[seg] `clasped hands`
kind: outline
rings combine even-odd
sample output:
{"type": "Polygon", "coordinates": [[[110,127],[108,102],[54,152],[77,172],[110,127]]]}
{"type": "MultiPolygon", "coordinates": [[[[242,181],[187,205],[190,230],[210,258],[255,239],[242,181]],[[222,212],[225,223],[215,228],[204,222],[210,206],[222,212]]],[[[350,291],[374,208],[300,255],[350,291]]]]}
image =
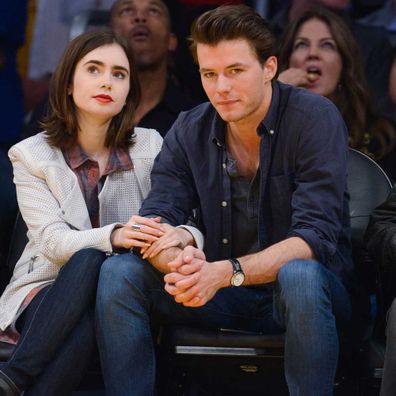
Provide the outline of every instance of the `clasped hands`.
{"type": "Polygon", "coordinates": [[[115,228],[111,235],[111,243],[114,248],[127,248],[125,249],[139,248],[144,259],[148,259],[154,257],[163,250],[168,248],[177,246],[183,248],[192,241],[192,235],[186,230],[182,228],[177,228],[165,223],[161,223],[161,217],[147,218],[137,215],[133,215],[127,223],[121,227],[115,228]]]}
{"type": "Polygon", "coordinates": [[[165,275],[164,279],[165,283],[165,290],[174,297],[175,301],[189,307],[199,307],[205,305],[216,293],[223,286],[224,276],[219,266],[220,262],[207,262],[204,252],[192,246],[186,246],[183,250],[174,260],[168,263],[169,268],[171,272],[165,275]]]}

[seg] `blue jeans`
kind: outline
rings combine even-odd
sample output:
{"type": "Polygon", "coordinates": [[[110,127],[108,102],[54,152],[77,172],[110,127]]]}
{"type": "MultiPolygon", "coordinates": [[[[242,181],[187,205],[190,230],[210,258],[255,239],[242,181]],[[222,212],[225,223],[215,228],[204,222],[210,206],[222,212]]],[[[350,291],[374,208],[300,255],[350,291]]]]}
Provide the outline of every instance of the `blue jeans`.
{"type": "Polygon", "coordinates": [[[266,288],[242,287],[221,289],[205,306],[198,308],[189,308],[177,303],[164,290],[163,276],[147,262],[131,254],[109,257],[103,264],[99,279],[96,310],[97,336],[107,395],[112,396],[154,395],[155,377],[155,362],[154,349],[149,321],[154,318],[162,323],[178,323],[215,328],[227,328],[269,333],[285,332],[285,372],[290,395],[331,395],[338,358],[338,340],[336,321],[347,323],[350,316],[350,303],[348,293],[337,278],[316,261],[294,260],[284,265],[279,272],[277,281],[266,288]]]}
{"type": "Polygon", "coordinates": [[[68,395],[78,386],[85,374],[96,348],[96,340],[94,328],[94,308],[98,279],[101,266],[105,258],[105,254],[94,249],[84,249],[74,254],[62,268],[55,282],[41,290],[33,299],[16,324],[23,327],[20,339],[10,360],[1,368],[0,377],[10,379],[20,391],[29,388],[23,395],[30,396],[55,396],[68,395]]]}

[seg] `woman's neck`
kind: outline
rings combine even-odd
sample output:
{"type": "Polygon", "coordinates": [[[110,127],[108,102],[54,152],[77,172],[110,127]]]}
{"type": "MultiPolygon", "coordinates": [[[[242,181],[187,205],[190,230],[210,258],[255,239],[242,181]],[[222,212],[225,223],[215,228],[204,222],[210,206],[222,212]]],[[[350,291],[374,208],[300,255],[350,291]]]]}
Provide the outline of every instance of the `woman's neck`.
{"type": "Polygon", "coordinates": [[[81,147],[88,157],[93,160],[98,162],[100,171],[102,175],[108,162],[108,158],[110,150],[105,144],[108,129],[110,121],[95,124],[91,122],[86,122],[80,122],[80,129],[78,133],[78,142],[81,147]]]}

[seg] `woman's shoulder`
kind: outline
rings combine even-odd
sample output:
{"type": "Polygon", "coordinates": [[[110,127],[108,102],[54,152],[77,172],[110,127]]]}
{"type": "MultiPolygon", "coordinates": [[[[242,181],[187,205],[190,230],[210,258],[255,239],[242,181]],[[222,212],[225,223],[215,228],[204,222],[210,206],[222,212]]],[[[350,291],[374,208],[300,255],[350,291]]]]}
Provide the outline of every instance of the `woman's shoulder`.
{"type": "Polygon", "coordinates": [[[134,143],[131,147],[130,152],[132,158],[140,157],[155,157],[158,153],[162,145],[163,140],[160,134],[154,129],[145,128],[139,127],[135,127],[134,132],[134,143]]]}
{"type": "Polygon", "coordinates": [[[58,150],[49,145],[45,136],[45,132],[41,132],[33,136],[27,138],[19,142],[10,148],[9,153],[9,157],[15,156],[22,155],[26,157],[30,157],[36,161],[49,160],[53,159],[59,155],[58,150]]]}

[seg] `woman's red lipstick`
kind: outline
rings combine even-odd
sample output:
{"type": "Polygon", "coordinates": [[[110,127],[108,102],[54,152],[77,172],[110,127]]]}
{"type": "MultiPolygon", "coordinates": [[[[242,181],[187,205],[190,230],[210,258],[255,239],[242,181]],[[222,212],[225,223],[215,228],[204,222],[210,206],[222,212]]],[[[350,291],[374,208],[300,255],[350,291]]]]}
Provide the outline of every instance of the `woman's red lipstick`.
{"type": "Polygon", "coordinates": [[[104,103],[108,103],[113,101],[112,97],[108,95],[104,94],[100,94],[93,97],[99,101],[99,102],[104,103]]]}

